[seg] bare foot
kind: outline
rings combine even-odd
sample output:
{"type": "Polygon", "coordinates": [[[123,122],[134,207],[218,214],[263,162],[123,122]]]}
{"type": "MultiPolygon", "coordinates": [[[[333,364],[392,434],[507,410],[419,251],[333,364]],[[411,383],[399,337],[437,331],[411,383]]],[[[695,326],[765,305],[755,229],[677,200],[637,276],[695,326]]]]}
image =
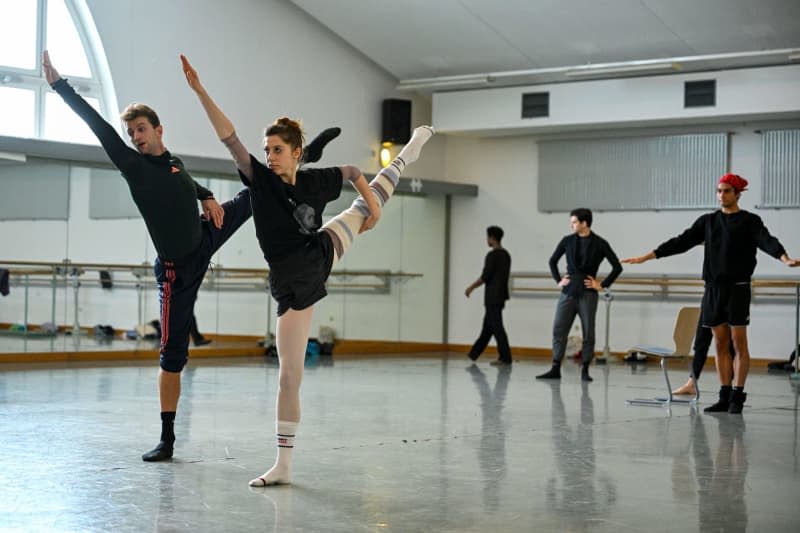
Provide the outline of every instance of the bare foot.
{"type": "Polygon", "coordinates": [[[687,383],[671,392],[675,395],[696,395],[696,390],[691,379],[687,383]]]}

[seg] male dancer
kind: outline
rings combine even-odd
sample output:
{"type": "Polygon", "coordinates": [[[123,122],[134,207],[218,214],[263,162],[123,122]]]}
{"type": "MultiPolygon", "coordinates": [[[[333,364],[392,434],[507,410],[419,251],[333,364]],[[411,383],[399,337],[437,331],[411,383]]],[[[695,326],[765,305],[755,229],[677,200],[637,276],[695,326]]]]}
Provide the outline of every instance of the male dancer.
{"type": "MultiPolygon", "coordinates": [[[[161,461],[172,457],[175,439],[174,423],[181,386],[181,372],[188,359],[189,336],[196,296],[212,256],[251,215],[249,189],[244,189],[228,202],[219,205],[211,192],[195,182],[184,168],[182,162],[167,151],[163,141],[163,126],[154,110],[143,104],[129,104],[121,116],[135,150],[128,147],[111,126],[58,74],[45,50],[43,57],[43,69],[47,82],[86,123],[97,137],[113,164],[119,169],[144,220],[157,253],[154,269],[158,285],[161,314],[160,368],[158,378],[162,430],[159,444],[141,457],[145,461],[161,461]],[[198,217],[197,199],[201,201],[204,218],[198,217]]],[[[323,145],[339,134],[336,127],[323,133],[322,140],[307,151],[307,163],[319,158],[323,145]]]]}
{"type": "Polygon", "coordinates": [[[474,289],[485,284],[484,297],[485,313],[481,333],[470,350],[468,356],[474,362],[485,349],[493,335],[496,340],[499,354],[499,358],[490,364],[494,366],[507,366],[513,364],[507,336],[503,323],[502,316],[505,301],[509,299],[509,281],[511,261],[511,256],[501,244],[504,233],[499,226],[489,226],[487,230],[487,243],[491,250],[486,256],[483,270],[480,277],[465,289],[465,294],[468,298],[474,289]]]}
{"type": "Polygon", "coordinates": [[[609,287],[622,272],[622,268],[614,252],[607,241],[591,230],[593,216],[591,210],[584,208],[577,208],[570,213],[570,224],[573,233],[564,237],[559,243],[549,261],[549,265],[553,279],[563,288],[557,305],[553,328],[553,359],[552,368],[547,372],[538,376],[537,379],[561,379],[560,367],[565,353],[568,334],[576,315],[580,317],[583,335],[581,380],[588,382],[594,381],[589,374],[589,366],[594,356],[595,338],[595,321],[598,299],[598,291],[609,287]],[[600,264],[605,258],[612,266],[612,272],[601,282],[595,278],[600,264]],[[566,255],[567,269],[563,278],[558,269],[558,262],[562,255],[566,255]]]}
{"type": "Polygon", "coordinates": [[[791,259],[779,241],[771,235],[758,216],[740,208],[738,204],[742,192],[746,190],[748,182],[739,175],[728,173],[719,178],[717,193],[720,209],[703,215],[681,234],[661,244],[654,250],[642,256],[625,259],[623,263],[635,264],[682,253],[704,242],[703,278],[705,285],[702,307],[703,325],[712,329],[716,347],[716,367],[721,386],[718,401],[703,410],[707,412],[726,412],[740,414],[747,396],[744,388],[749,369],[750,357],[747,340],[751,292],[750,281],[756,265],[756,248],[760,249],[791,267],[800,266],[800,260],[791,259]],[[731,337],[738,357],[733,359],[729,351],[731,337]]]}

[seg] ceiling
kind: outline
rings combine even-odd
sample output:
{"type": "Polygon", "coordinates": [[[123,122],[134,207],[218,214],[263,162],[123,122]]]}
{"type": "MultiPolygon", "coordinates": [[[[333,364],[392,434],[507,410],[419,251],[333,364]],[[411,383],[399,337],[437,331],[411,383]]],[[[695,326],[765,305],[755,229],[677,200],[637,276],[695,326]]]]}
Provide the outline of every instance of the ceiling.
{"type": "Polygon", "coordinates": [[[800,62],[800,0],[335,0],[292,0],[292,2],[401,81],[398,87],[422,91],[569,81],[577,77],[615,77],[655,73],[684,72],[800,62]]]}

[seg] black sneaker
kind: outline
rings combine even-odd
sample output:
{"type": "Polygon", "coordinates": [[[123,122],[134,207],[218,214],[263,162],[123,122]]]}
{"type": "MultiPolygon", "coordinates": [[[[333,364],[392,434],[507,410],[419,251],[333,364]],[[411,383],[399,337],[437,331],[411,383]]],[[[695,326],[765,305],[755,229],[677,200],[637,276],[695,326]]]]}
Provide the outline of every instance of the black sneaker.
{"type": "Polygon", "coordinates": [[[747,398],[747,394],[740,390],[734,390],[731,395],[730,404],[728,409],[728,413],[733,414],[741,414],[743,409],[743,405],[747,398]]]}
{"type": "Polygon", "coordinates": [[[728,412],[730,405],[728,401],[721,400],[704,409],[704,412],[711,412],[709,413],[718,412],[728,412]]]}
{"type": "Polygon", "coordinates": [[[714,413],[715,412],[728,412],[730,405],[730,401],[732,390],[730,386],[724,386],[720,388],[719,396],[719,400],[714,404],[704,409],[704,412],[714,413]]]}

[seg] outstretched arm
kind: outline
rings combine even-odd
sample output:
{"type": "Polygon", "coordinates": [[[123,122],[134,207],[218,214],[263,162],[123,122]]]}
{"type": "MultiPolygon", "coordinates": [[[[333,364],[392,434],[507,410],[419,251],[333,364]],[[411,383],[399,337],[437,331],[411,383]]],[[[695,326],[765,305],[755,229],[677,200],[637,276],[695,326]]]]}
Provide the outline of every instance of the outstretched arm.
{"type": "Polygon", "coordinates": [[[705,238],[705,227],[709,222],[709,218],[712,214],[701,215],[691,226],[679,235],[668,240],[662,243],[654,250],[641,256],[622,259],[620,263],[635,264],[643,263],[650,260],[675,255],[686,252],[693,247],[702,243],[705,238]]]}
{"type": "Polygon", "coordinates": [[[51,62],[48,49],[43,52],[43,61],[42,63],[43,69],[47,83],[52,86],[53,84],[62,79],[60,75],[51,62]]]}
{"type": "Polygon", "coordinates": [[[758,221],[759,223],[756,227],[755,234],[757,246],[766,253],[778,259],[789,267],[795,267],[800,266],[800,260],[791,258],[788,254],[783,246],[776,237],[772,236],[768,230],[763,224],[759,218],[758,221]]]}
{"type": "Polygon", "coordinates": [[[188,85],[196,94],[208,116],[220,140],[230,137],[235,131],[233,124],[217,105],[200,82],[197,72],[191,65],[188,60],[184,55],[180,55],[183,69],[188,85]]]}
{"type": "Polygon", "coordinates": [[[253,178],[253,174],[250,156],[243,144],[239,141],[232,123],[222,111],[208,93],[200,81],[198,73],[191,65],[185,55],[180,55],[183,70],[189,87],[195,92],[209,119],[218,137],[228,148],[239,169],[249,181],[253,178]]]}
{"type": "Polygon", "coordinates": [[[621,263],[632,264],[636,264],[643,263],[649,260],[655,259],[657,257],[654,251],[648,253],[640,256],[627,258],[620,261],[621,263]]]}
{"type": "Polygon", "coordinates": [[[800,266],[800,259],[792,259],[788,254],[784,253],[780,258],[781,261],[785,264],[790,267],[796,267],[800,266]]]}
{"type": "Polygon", "coordinates": [[[98,139],[109,157],[117,168],[124,172],[140,162],[139,154],[127,146],[114,128],[90,105],[62,78],[52,63],[48,51],[44,50],[42,65],[46,80],[72,110],[87,124],[98,139]]]}

